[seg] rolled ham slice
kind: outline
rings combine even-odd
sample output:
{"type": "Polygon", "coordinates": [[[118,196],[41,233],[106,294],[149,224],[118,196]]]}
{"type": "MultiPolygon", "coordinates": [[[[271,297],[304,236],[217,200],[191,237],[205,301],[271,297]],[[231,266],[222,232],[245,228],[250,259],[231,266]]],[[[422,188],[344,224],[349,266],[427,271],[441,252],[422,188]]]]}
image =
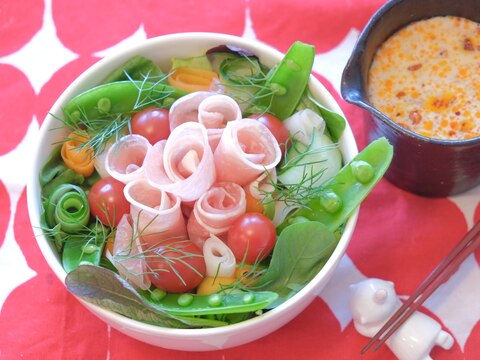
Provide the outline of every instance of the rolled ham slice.
{"type": "Polygon", "coordinates": [[[134,134],[130,134],[123,137],[111,146],[108,150],[105,161],[105,171],[111,176],[125,184],[129,182],[142,177],[143,175],[144,168],[143,164],[147,153],[151,146],[148,140],[143,136],[134,134]]]}
{"type": "Polygon", "coordinates": [[[204,126],[199,123],[187,122],[175,128],[166,141],[161,141],[155,144],[149,151],[145,160],[145,176],[153,187],[173,194],[180,197],[182,201],[188,202],[196,200],[210,188],[215,181],[216,176],[212,150],[209,146],[207,132],[204,126]]]}
{"type": "Polygon", "coordinates": [[[204,241],[203,251],[206,267],[206,277],[223,277],[230,278],[234,277],[236,269],[236,260],[232,251],[224,242],[214,235],[213,235],[204,241]]]}
{"type": "Polygon", "coordinates": [[[242,113],[238,104],[229,96],[218,94],[206,98],[199,104],[198,111],[198,121],[206,127],[210,146],[214,152],[219,142],[224,129],[229,121],[238,120],[242,119],[242,113]]]}
{"type": "Polygon", "coordinates": [[[248,184],[244,187],[245,192],[249,194],[256,199],[261,200],[267,195],[272,193],[275,189],[274,183],[275,184],[277,183],[276,168],[273,168],[268,171],[265,171],[258,177],[253,181],[248,184]]]}
{"type": "Polygon", "coordinates": [[[133,286],[140,289],[145,290],[149,288],[151,284],[151,282],[146,269],[146,262],[144,257],[139,255],[143,251],[138,237],[134,236],[133,230],[128,220],[128,215],[123,215],[116,229],[113,250],[113,255],[106,249],[106,256],[116,268],[121,276],[133,286]]]}
{"type": "Polygon", "coordinates": [[[234,120],[240,120],[242,117],[242,113],[238,104],[231,97],[217,93],[216,95],[210,96],[201,101],[198,107],[198,121],[208,129],[220,129],[225,128],[227,123],[234,120]]]}
{"type": "Polygon", "coordinates": [[[244,186],[254,180],[265,171],[273,168],[280,162],[281,156],[281,151],[277,141],[268,128],[256,120],[247,118],[228,122],[217,147],[214,153],[217,181],[222,182],[233,182],[238,184],[244,186]]]}
{"type": "Polygon", "coordinates": [[[202,248],[205,240],[214,235],[224,240],[229,229],[233,222],[246,211],[246,201],[244,188],[234,183],[218,183],[196,201],[195,205],[187,223],[187,229],[190,240],[195,243],[198,247],[202,248]]]}
{"type": "Polygon", "coordinates": [[[158,247],[161,242],[165,240],[187,238],[186,225],[181,209],[181,202],[180,198],[151,186],[146,179],[138,179],[127,184],[124,189],[124,194],[127,200],[131,205],[130,213],[133,223],[133,227],[137,237],[141,238],[141,244],[144,250],[152,249],[158,247]]]}
{"type": "Polygon", "coordinates": [[[242,115],[241,109],[235,100],[228,96],[221,94],[217,94],[213,92],[200,91],[192,93],[180,98],[173,103],[170,109],[169,114],[170,129],[172,130],[185,122],[198,122],[204,125],[207,130],[210,145],[213,151],[216,148],[227,122],[241,119],[242,115]]]}
{"type": "Polygon", "coordinates": [[[171,106],[169,112],[169,118],[170,130],[173,131],[177,127],[182,124],[186,122],[198,122],[198,109],[201,102],[208,97],[212,96],[216,93],[205,91],[199,91],[197,92],[193,92],[181,97],[174,102],[171,106]]]}

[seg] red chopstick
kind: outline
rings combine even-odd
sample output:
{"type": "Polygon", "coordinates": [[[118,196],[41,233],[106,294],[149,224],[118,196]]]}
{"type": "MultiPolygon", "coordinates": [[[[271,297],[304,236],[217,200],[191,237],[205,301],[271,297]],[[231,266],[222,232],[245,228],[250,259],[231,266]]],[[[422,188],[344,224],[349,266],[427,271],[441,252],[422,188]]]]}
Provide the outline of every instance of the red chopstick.
{"type": "Polygon", "coordinates": [[[477,222],[465,236],[422,283],[415,291],[393,315],[375,335],[361,351],[362,355],[367,352],[371,347],[373,352],[378,350],[385,342],[408,318],[411,314],[417,310],[430,295],[456,271],[459,266],[480,244],[480,222],[477,222]]]}

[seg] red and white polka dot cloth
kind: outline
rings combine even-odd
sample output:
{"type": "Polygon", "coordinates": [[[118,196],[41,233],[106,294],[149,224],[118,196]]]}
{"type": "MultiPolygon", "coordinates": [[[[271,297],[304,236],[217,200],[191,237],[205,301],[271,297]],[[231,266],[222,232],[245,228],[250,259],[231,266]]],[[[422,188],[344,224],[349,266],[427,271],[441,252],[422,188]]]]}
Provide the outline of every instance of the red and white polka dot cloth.
{"type": "MultiPolygon", "coordinates": [[[[349,284],[367,277],[377,277],[394,281],[398,294],[409,295],[480,216],[480,187],[459,196],[440,199],[427,199],[402,191],[383,180],[362,205],[357,228],[340,267],[327,287],[301,315],[277,331],[255,342],[231,349],[205,353],[190,353],[157,348],[132,339],[110,328],[85,309],[61,284],[46,264],[35,242],[28,217],[25,190],[34,142],[43,119],[54,101],[74,78],[102,57],[119,48],[143,39],[174,32],[195,31],[223,32],[260,40],[284,52],[296,39],[316,45],[315,71],[318,77],[339,101],[357,137],[360,149],[365,146],[362,112],[339,98],[339,86],[341,73],[360,31],[374,12],[383,4],[384,0],[228,0],[149,1],[81,0],[0,0],[0,337],[0,359],[262,359],[356,359],[367,340],[355,331],[347,305],[347,289],[349,284]]],[[[427,301],[423,310],[439,321],[455,338],[455,345],[449,352],[437,347],[431,354],[434,359],[478,359],[480,355],[480,252],[468,258],[456,274],[427,301]]],[[[380,351],[362,356],[366,359],[394,359],[388,348],[384,346],[380,351]]]]}

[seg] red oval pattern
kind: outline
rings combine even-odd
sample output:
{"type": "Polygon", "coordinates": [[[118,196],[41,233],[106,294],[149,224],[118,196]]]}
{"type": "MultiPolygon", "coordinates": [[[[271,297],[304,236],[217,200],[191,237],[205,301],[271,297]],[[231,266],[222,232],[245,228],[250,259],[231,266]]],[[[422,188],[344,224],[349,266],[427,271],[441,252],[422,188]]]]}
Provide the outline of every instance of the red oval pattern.
{"type": "Polygon", "coordinates": [[[337,46],[346,36],[353,26],[358,30],[363,28],[371,16],[385,1],[381,0],[361,1],[339,0],[334,1],[328,0],[306,0],[300,1],[281,0],[275,1],[275,5],[271,2],[260,0],[251,0],[251,16],[257,37],[276,47],[281,51],[285,52],[292,43],[298,40],[315,45],[317,53],[326,52],[337,46]],[[342,21],[345,17],[349,21],[342,21]]]}
{"type": "Polygon", "coordinates": [[[57,0],[52,0],[53,16],[57,30],[58,37],[63,44],[76,53],[88,56],[95,52],[105,49],[114,45],[118,42],[131,35],[138,29],[141,23],[140,8],[138,2],[133,0],[118,1],[112,0],[104,0],[100,1],[92,0],[71,0],[67,1],[57,0]]]}
{"type": "Polygon", "coordinates": [[[6,233],[11,214],[10,209],[10,198],[7,190],[3,182],[0,179],[0,204],[2,204],[2,212],[0,212],[0,249],[5,239],[6,233]]]}
{"type": "Polygon", "coordinates": [[[83,56],[67,64],[56,72],[42,88],[39,95],[36,99],[35,113],[40,124],[42,124],[45,118],[59,96],[63,93],[73,80],[86,70],[92,65],[100,59],[88,56],[83,56]]]}
{"type": "Polygon", "coordinates": [[[2,141],[0,141],[0,155],[7,153],[17,146],[17,145],[25,135],[27,129],[32,120],[33,112],[33,105],[35,102],[35,93],[28,79],[23,72],[10,65],[0,64],[0,87],[1,91],[0,100],[0,134],[2,134],[2,141]],[[8,136],[3,135],[8,134],[8,136]]]}
{"type": "Polygon", "coordinates": [[[228,4],[222,0],[198,1],[187,1],[179,2],[176,0],[164,0],[162,1],[149,1],[147,5],[142,7],[143,12],[141,14],[148,37],[153,37],[172,33],[197,31],[226,33],[241,36],[244,30],[246,9],[244,0],[229,0],[228,4]]]}
{"type": "Polygon", "coordinates": [[[347,252],[359,270],[367,277],[377,277],[393,281],[399,294],[409,294],[418,287],[420,283],[451,250],[454,246],[463,236],[467,230],[466,222],[463,214],[452,202],[446,199],[431,199],[417,196],[406,192],[395,187],[383,179],[362,205],[358,224],[347,252]]]}
{"type": "Polygon", "coordinates": [[[0,52],[0,57],[10,54],[18,50],[26,44],[42,26],[44,9],[44,4],[42,0],[27,0],[23,1],[2,1],[0,13],[0,37],[1,41],[0,52]]]}

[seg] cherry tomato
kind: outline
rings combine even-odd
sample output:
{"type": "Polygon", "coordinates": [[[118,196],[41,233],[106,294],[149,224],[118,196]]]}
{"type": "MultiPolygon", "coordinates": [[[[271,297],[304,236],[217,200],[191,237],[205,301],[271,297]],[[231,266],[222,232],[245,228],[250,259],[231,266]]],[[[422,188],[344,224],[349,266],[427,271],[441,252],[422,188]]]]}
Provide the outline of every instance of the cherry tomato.
{"type": "Polygon", "coordinates": [[[162,242],[158,247],[154,249],[146,256],[147,266],[152,272],[150,279],[153,284],[158,288],[170,293],[182,293],[191,291],[201,283],[206,273],[206,267],[202,252],[194,243],[187,239],[170,239],[162,242]]]}
{"type": "Polygon", "coordinates": [[[275,226],[269,218],[262,213],[247,213],[235,220],[229,230],[227,238],[227,244],[239,262],[243,261],[250,264],[260,261],[270,254],[276,242],[276,233],[275,226]]]}
{"type": "Polygon", "coordinates": [[[131,129],[132,133],[141,135],[148,139],[152,145],[161,140],[167,139],[170,134],[169,114],[168,110],[160,108],[148,108],[138,112],[132,116],[131,123],[131,129]]]}
{"type": "Polygon", "coordinates": [[[89,191],[88,198],[90,208],[90,212],[100,220],[103,224],[111,226],[117,226],[122,216],[130,212],[130,204],[125,198],[123,190],[125,185],[112,177],[105,177],[96,182],[89,191]]]}
{"type": "Polygon", "coordinates": [[[282,156],[285,153],[287,142],[289,138],[289,132],[288,130],[282,121],[273,115],[268,113],[262,114],[253,114],[248,117],[255,119],[259,121],[269,129],[276,139],[280,146],[282,152],[282,156]]]}

